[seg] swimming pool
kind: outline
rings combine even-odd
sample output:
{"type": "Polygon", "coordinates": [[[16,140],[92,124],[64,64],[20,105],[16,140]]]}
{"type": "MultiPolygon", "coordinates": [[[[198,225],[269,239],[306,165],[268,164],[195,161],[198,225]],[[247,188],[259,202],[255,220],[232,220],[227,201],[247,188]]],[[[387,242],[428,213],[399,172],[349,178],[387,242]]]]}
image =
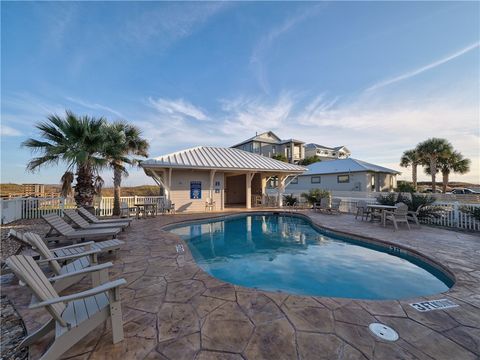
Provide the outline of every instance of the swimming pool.
{"type": "Polygon", "coordinates": [[[396,248],[391,250],[387,247],[368,243],[330,233],[313,226],[308,219],[298,216],[272,214],[242,215],[170,227],[169,231],[178,235],[186,241],[197,264],[214,277],[233,284],[270,291],[280,291],[294,294],[365,299],[401,299],[434,294],[446,291],[453,285],[453,280],[431,265],[396,248]]]}

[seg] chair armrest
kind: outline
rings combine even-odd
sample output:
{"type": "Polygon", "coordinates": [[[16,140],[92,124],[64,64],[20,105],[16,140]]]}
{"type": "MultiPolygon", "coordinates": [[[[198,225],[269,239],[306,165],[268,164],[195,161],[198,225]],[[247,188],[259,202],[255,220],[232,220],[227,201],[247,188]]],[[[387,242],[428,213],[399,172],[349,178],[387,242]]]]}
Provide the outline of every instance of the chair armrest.
{"type": "Polygon", "coordinates": [[[49,249],[52,251],[54,251],[68,249],[85,246],[91,245],[95,243],[94,241],[87,241],[89,242],[84,242],[67,246],[56,248],[49,249]]]}
{"type": "Polygon", "coordinates": [[[65,256],[49,258],[37,260],[37,263],[41,264],[50,262],[55,261],[62,261],[80,258],[83,257],[99,253],[102,251],[99,249],[95,249],[93,250],[87,251],[82,253],[74,254],[65,256]]]}
{"type": "Polygon", "coordinates": [[[91,266],[84,268],[80,270],[60,275],[54,276],[48,279],[51,282],[57,281],[66,278],[83,274],[87,274],[87,273],[100,271],[106,269],[107,269],[113,266],[113,263],[109,262],[108,263],[104,263],[99,265],[91,266]]]}
{"type": "Polygon", "coordinates": [[[65,302],[69,302],[74,300],[81,299],[99,294],[118,287],[127,283],[125,279],[117,279],[119,280],[112,281],[99,286],[82,292],[64,296],[53,298],[42,302],[36,303],[28,307],[31,309],[52,305],[58,303],[65,302]]]}

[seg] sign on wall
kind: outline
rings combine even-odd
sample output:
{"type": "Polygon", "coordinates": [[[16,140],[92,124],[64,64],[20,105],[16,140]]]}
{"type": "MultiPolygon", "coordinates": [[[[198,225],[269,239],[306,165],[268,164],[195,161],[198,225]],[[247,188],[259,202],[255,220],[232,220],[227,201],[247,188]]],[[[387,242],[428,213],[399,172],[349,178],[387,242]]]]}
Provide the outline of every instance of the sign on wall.
{"type": "Polygon", "coordinates": [[[190,199],[201,199],[201,181],[191,181],[190,184],[190,199]]]}

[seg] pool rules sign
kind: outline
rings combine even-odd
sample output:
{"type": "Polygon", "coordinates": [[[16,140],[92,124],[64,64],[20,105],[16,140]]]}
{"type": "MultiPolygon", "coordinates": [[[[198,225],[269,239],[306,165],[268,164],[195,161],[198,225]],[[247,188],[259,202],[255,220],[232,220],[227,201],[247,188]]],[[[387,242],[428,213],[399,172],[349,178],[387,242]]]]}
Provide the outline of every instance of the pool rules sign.
{"type": "Polygon", "coordinates": [[[448,299],[441,299],[437,300],[433,300],[415,303],[410,304],[410,307],[411,306],[417,310],[417,311],[424,312],[435,310],[447,309],[448,308],[457,307],[458,305],[452,301],[448,299]]]}
{"type": "Polygon", "coordinates": [[[201,181],[191,181],[190,184],[190,199],[201,199],[201,181]]]}

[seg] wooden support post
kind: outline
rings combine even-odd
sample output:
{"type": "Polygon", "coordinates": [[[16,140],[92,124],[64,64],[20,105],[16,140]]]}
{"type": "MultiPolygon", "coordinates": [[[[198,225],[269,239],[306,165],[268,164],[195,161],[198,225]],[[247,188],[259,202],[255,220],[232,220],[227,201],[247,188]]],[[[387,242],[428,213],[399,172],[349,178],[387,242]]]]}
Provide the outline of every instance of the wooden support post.
{"type": "Polygon", "coordinates": [[[278,193],[278,199],[277,203],[278,207],[282,207],[283,205],[283,194],[285,190],[285,182],[287,178],[287,176],[283,175],[278,175],[278,185],[277,189],[278,193]]]}

